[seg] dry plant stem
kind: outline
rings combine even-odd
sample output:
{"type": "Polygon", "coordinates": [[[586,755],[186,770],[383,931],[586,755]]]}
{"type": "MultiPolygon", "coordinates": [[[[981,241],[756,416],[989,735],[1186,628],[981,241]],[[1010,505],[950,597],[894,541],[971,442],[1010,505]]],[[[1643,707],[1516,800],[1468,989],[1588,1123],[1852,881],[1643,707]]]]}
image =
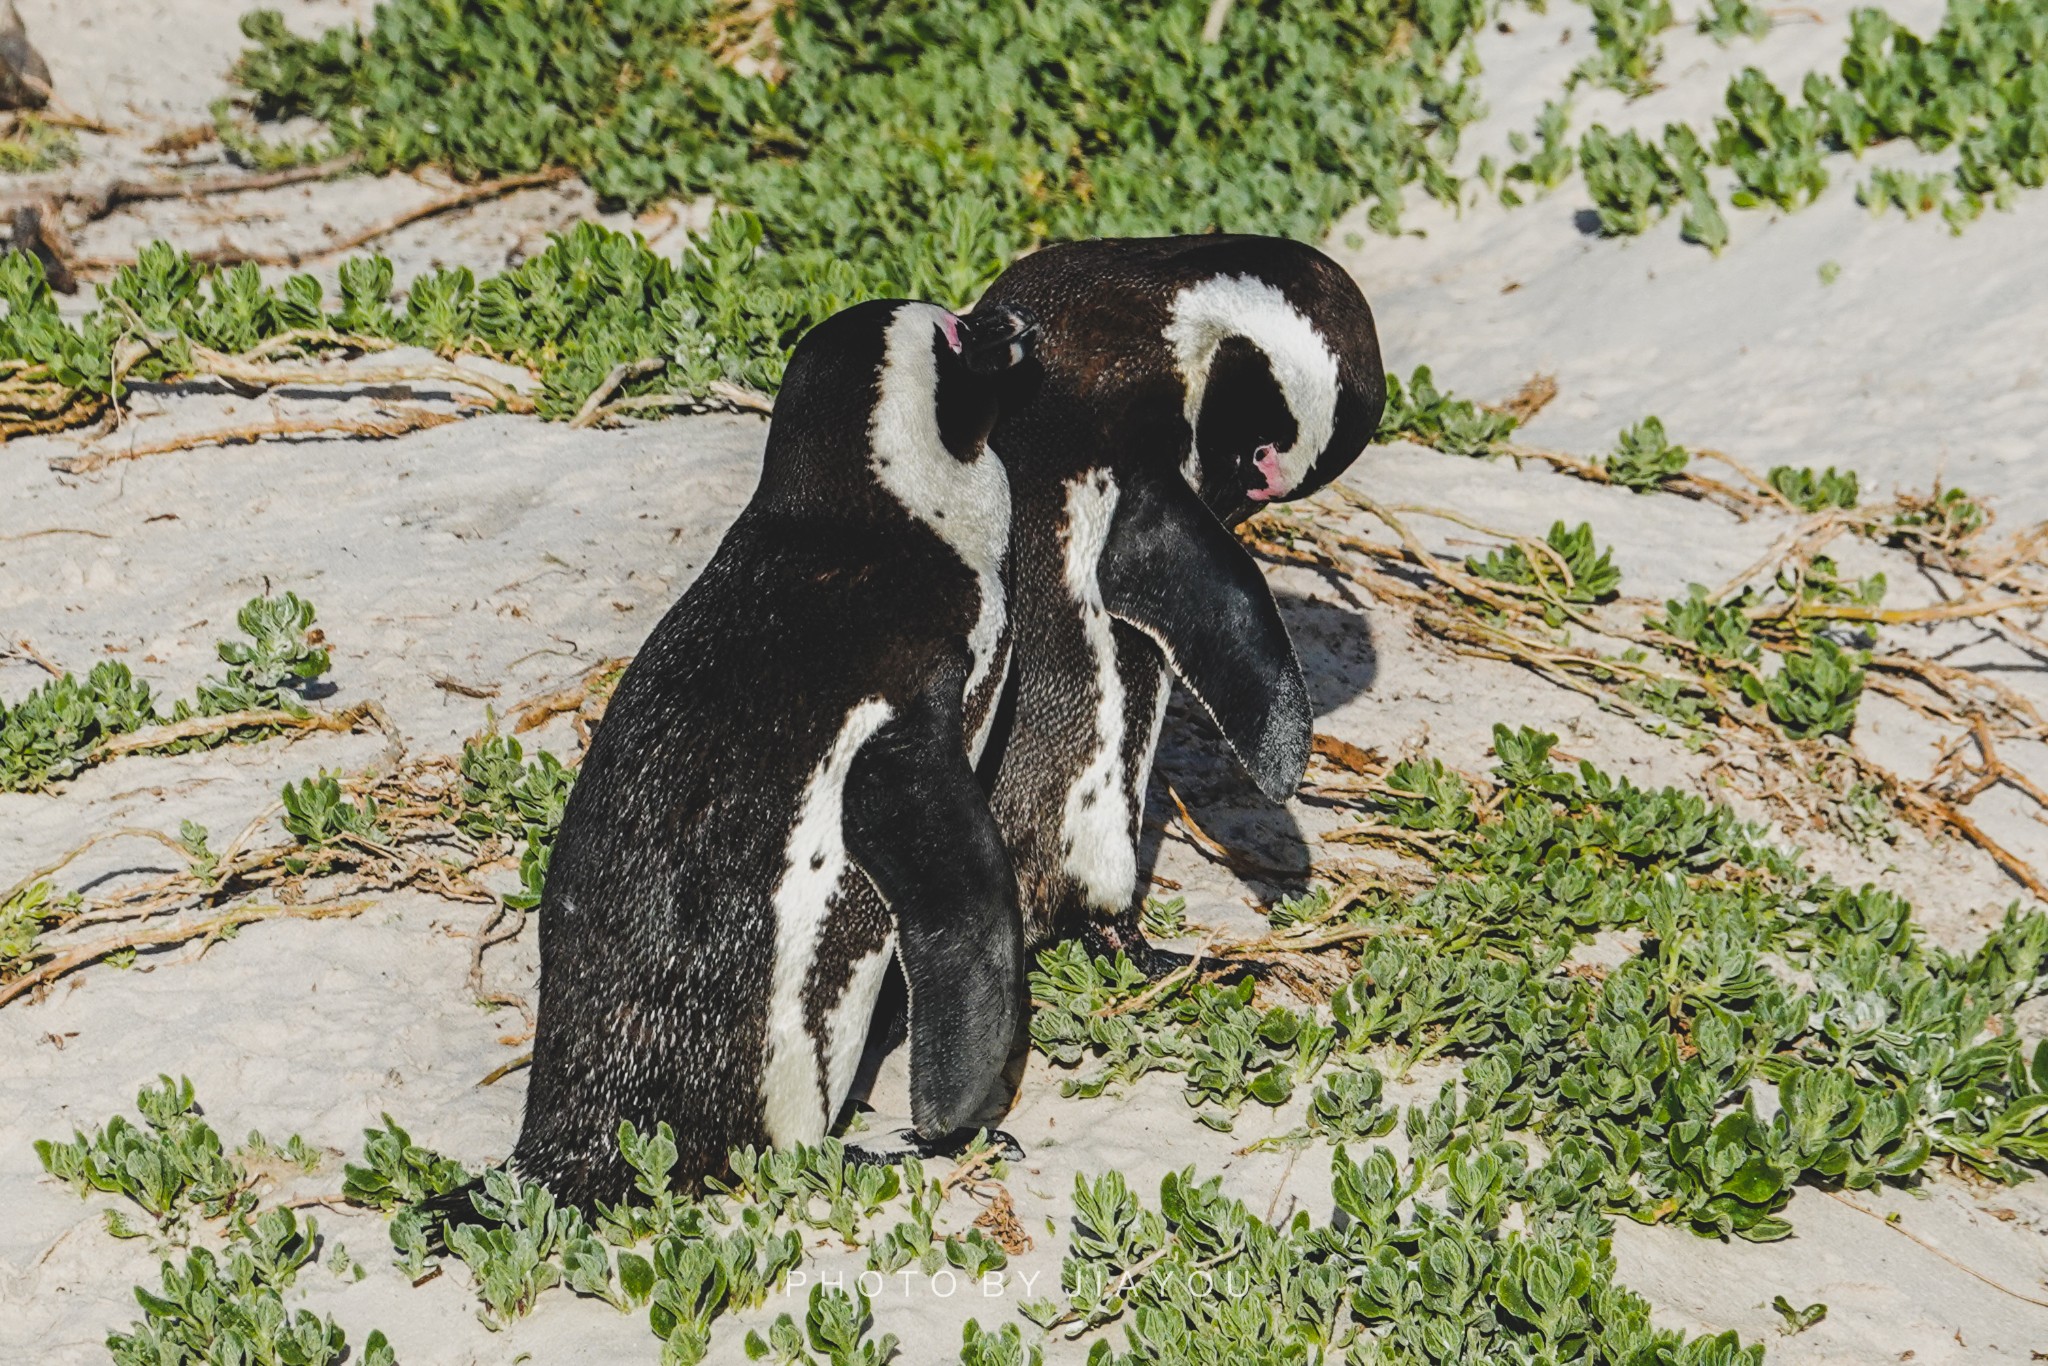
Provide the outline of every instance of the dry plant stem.
{"type": "Polygon", "coordinates": [[[97,221],[128,203],[177,199],[195,200],[212,196],[273,189],[332,177],[353,168],[359,158],[353,153],[321,163],[255,174],[225,175],[191,179],[134,180],[118,179],[90,185],[51,176],[21,179],[2,203],[10,205],[29,199],[55,199],[81,209],[85,222],[97,221]]]}
{"type": "Polygon", "coordinates": [[[1721,603],[1759,574],[1790,559],[1809,563],[1814,554],[1850,527],[1849,520],[1841,510],[1829,510],[1816,515],[1799,524],[1760,557],[1710,595],[1708,602],[1721,603]]]}
{"type": "Polygon", "coordinates": [[[1292,1148],[1280,1178],[1276,1185],[1263,1219],[1269,1226],[1274,1222],[1280,1199],[1291,1176],[1303,1147],[1298,1145],[1292,1148]]]}
{"type": "Polygon", "coordinates": [[[578,711],[588,702],[599,685],[610,675],[622,670],[631,660],[627,657],[611,657],[600,661],[583,672],[573,684],[537,697],[516,703],[508,711],[514,718],[514,734],[522,734],[539,727],[557,715],[578,711]]]}
{"type": "Polygon", "coordinates": [[[189,861],[189,852],[177,841],[159,831],[143,827],[121,827],[97,833],[51,862],[30,872],[0,895],[0,905],[7,904],[39,882],[59,872],[99,844],[121,838],[137,838],[153,840],[174,851],[182,861],[189,861]]]}
{"type": "Polygon", "coordinates": [[[64,676],[61,669],[38,649],[25,637],[17,642],[16,648],[28,659],[54,678],[60,678],[64,676]]]}
{"type": "Polygon", "coordinates": [[[375,353],[395,349],[399,343],[392,340],[323,328],[292,329],[270,338],[238,355],[238,359],[251,362],[267,360],[274,356],[304,348],[339,348],[361,353],[375,353]]]}
{"type": "Polygon", "coordinates": [[[1775,603],[1747,609],[1746,614],[1751,620],[1776,620],[1790,617],[1884,624],[1911,624],[1957,620],[1989,616],[2008,610],[2048,607],[2048,594],[2039,594],[1998,602],[1965,599],[1921,608],[1899,609],[1881,609],[1852,604],[1826,603],[1775,603]]]}
{"type": "Polygon", "coordinates": [[[1343,945],[1390,935],[1427,938],[1431,931],[1414,927],[1347,924],[1325,932],[1303,936],[1271,935],[1218,947],[1214,956],[1218,958],[1256,957],[1276,953],[1312,953],[1343,945]]]}
{"type": "Polygon", "coordinates": [[[1995,679],[1967,670],[1910,655],[1893,653],[1872,657],[1871,667],[1915,675],[1936,693],[1954,698],[1973,689],[1982,689],[1991,693],[2010,716],[2020,722],[2030,734],[2027,738],[2048,739],[2048,727],[2030,699],[1995,679]]]}
{"type": "Polygon", "coordinates": [[[1435,853],[1436,842],[1451,833],[1446,831],[1410,831],[1394,827],[1374,824],[1345,827],[1326,833],[1319,838],[1326,842],[1353,843],[1383,840],[1406,845],[1435,853]]]}
{"type": "Polygon", "coordinates": [[[1514,395],[1491,409],[1514,417],[1518,426],[1529,422],[1556,398],[1559,388],[1554,375],[1539,372],[1526,381],[1514,395]]]}
{"type": "Polygon", "coordinates": [[[495,1068],[476,1083],[475,1087],[479,1089],[490,1086],[514,1072],[530,1065],[533,1059],[533,1053],[529,1051],[495,1068]]]}
{"type": "Polygon", "coordinates": [[[260,727],[304,731],[351,731],[368,722],[391,738],[395,732],[379,703],[363,702],[337,712],[317,712],[303,715],[281,710],[248,710],[207,717],[197,717],[119,736],[105,742],[98,753],[106,758],[158,748],[185,740],[227,733],[239,729],[260,727]]]}
{"type": "Polygon", "coordinates": [[[1101,1018],[1108,1018],[1143,1009],[1178,984],[1196,975],[1209,955],[1208,944],[1199,946],[1188,962],[1159,978],[1137,995],[1124,1002],[1097,1010],[1096,1015],[1101,1018]]]}
{"type": "Polygon", "coordinates": [[[189,347],[196,362],[195,373],[266,389],[283,385],[350,386],[372,386],[433,381],[468,387],[483,393],[510,412],[525,413],[534,411],[533,401],[510,386],[481,373],[446,362],[422,362],[408,365],[344,370],[309,365],[259,361],[223,354],[195,344],[189,347]]]}
{"type": "Polygon", "coordinates": [[[118,136],[124,131],[121,127],[73,110],[52,92],[48,92],[51,103],[35,114],[45,124],[107,136],[118,136]]]}
{"type": "Polygon", "coordinates": [[[457,422],[463,415],[420,408],[386,409],[368,417],[285,418],[177,437],[154,443],[84,452],[78,455],[53,457],[48,466],[58,473],[79,474],[95,472],[115,463],[210,446],[253,443],[276,437],[315,436],[349,436],[376,439],[386,439],[457,422]]]}
{"type": "Polygon", "coordinates": [[[131,949],[186,942],[248,924],[277,919],[323,919],[352,917],[371,907],[372,901],[365,900],[335,904],[304,906],[268,905],[243,906],[201,921],[159,927],[107,938],[65,952],[0,987],[0,1006],[109,955],[131,949]]]}
{"type": "MultiPolygon", "coordinates": [[[[1376,600],[1420,608],[1432,600],[1430,595],[1406,580],[1349,559],[1339,551],[1348,551],[1367,559],[1420,566],[1429,576],[1463,593],[1468,585],[1472,596],[1503,610],[1515,610],[1516,600],[1493,593],[1491,587],[1477,583],[1429,553],[1391,513],[1367,509],[1396,531],[1403,544],[1397,548],[1343,533],[1293,524],[1286,527],[1287,532],[1314,549],[1312,553],[1264,540],[1253,542],[1260,552],[1275,561],[1315,569],[1339,583],[1358,583],[1376,600]]],[[[1370,502],[1349,490],[1343,490],[1343,497],[1354,502],[1370,502]]]]}
{"type": "Polygon", "coordinates": [[[633,380],[650,376],[666,369],[667,361],[661,358],[647,358],[617,364],[607,374],[601,383],[589,396],[569,424],[572,429],[588,428],[597,422],[606,405],[622,385],[633,380]]]}
{"type": "Polygon", "coordinates": [[[351,1212],[356,1208],[344,1193],[328,1193],[324,1194],[298,1196],[276,1203],[281,1207],[295,1209],[314,1207],[328,1208],[340,1212],[351,1212]]]}
{"type": "Polygon", "coordinates": [[[2048,790],[2004,763],[1998,754],[1989,728],[1980,717],[1972,724],[1972,738],[1977,745],[1984,762],[1977,785],[1965,795],[1964,801],[1996,784],[2002,782],[2023,793],[2044,810],[2048,810],[2048,790]]]}
{"type": "MultiPolygon", "coordinates": [[[[1427,550],[1392,510],[1349,487],[1333,484],[1340,497],[1374,516],[1396,533],[1409,559],[1456,592],[1506,612],[1520,614],[1528,601],[1555,602],[1555,595],[1541,587],[1527,587],[1480,580],[1427,550]]],[[[1389,549],[1342,533],[1296,527],[1295,532],[1316,545],[1328,559],[1330,567],[1355,578],[1370,591],[1378,592],[1383,575],[1371,581],[1357,576],[1330,547],[1339,547],[1377,558],[1398,559],[1389,549]]],[[[1418,605],[1433,600],[1424,594],[1393,592],[1418,605]]]]}
{"type": "Polygon", "coordinates": [[[456,695],[480,700],[496,698],[501,689],[495,684],[471,684],[455,678],[441,675],[428,675],[437,689],[456,695]]]}
{"type": "MultiPolygon", "coordinates": [[[[482,182],[436,198],[317,247],[274,252],[253,251],[227,244],[190,253],[196,262],[212,265],[254,264],[264,266],[296,268],[305,263],[353,251],[419,221],[479,203],[516,190],[557,183],[572,178],[575,172],[567,168],[552,169],[482,182]]],[[[126,257],[81,258],[76,264],[79,271],[105,273],[136,264],[134,258],[126,257]]]]}
{"type": "Polygon", "coordinates": [[[1205,44],[1213,44],[1220,41],[1233,5],[1233,0],[1211,0],[1201,32],[1201,41],[1205,44]]]}
{"type": "Polygon", "coordinates": [[[523,930],[526,920],[525,912],[509,910],[500,900],[492,913],[478,931],[472,943],[468,980],[473,994],[480,1000],[491,999],[493,994],[486,992],[483,979],[483,954],[489,948],[514,938],[523,930]]]}
{"type": "Polygon", "coordinates": [[[1562,453],[1506,441],[1493,449],[1514,459],[1532,459],[1546,463],[1554,468],[1591,482],[1610,485],[1613,481],[1606,471],[1597,464],[1562,453]]]}
{"type": "Polygon", "coordinates": [[[1241,875],[1260,876],[1297,877],[1310,870],[1280,867],[1236,852],[1211,836],[1199,825],[1170,781],[1167,785],[1169,797],[1173,801],[1182,826],[1194,845],[1211,858],[1241,875]]]}
{"type": "Polygon", "coordinates": [[[1694,451],[1695,456],[1714,460],[1734,470],[1755,489],[1760,498],[1773,502],[1787,510],[1797,512],[1798,508],[1749,467],[1726,453],[1714,448],[1699,448],[1694,451]]]}
{"type": "Polygon", "coordinates": [[[1874,775],[1889,781],[1900,802],[1909,815],[1917,816],[1923,828],[1932,823],[1945,824],[1986,853],[2012,877],[2044,903],[2048,903],[2048,885],[2037,875],[2029,864],[1994,839],[1953,804],[1917,788],[1905,785],[1887,771],[1866,760],[1858,760],[1861,766],[1875,771],[1874,775]]]}
{"type": "Polygon", "coordinates": [[[594,427],[613,417],[639,412],[673,408],[726,409],[772,415],[773,399],[764,394],[722,381],[712,381],[703,395],[684,392],[642,395],[620,399],[590,411],[587,422],[579,415],[579,424],[594,427]]]}
{"type": "Polygon", "coordinates": [[[1823,1190],[1825,1194],[1857,1212],[1877,1221],[1981,1283],[2006,1296],[2037,1307],[2048,1308],[2048,1301],[2013,1290],[1969,1266],[1944,1250],[1913,1233],[1900,1223],[1887,1218],[1838,1192],[1823,1190]]]}
{"type": "Polygon", "coordinates": [[[1171,782],[1167,786],[1168,793],[1183,826],[1197,846],[1216,860],[1228,864],[1236,857],[1229,848],[1208,834],[1195,819],[1171,782]]]}
{"type": "Polygon", "coordinates": [[[964,1157],[953,1166],[941,1181],[942,1193],[949,1193],[955,1189],[965,1188],[970,1195],[977,1193],[977,1185],[991,1175],[994,1166],[999,1159],[998,1154],[992,1151],[985,1151],[964,1157]]]}
{"type": "MultiPolygon", "coordinates": [[[[1667,491],[1698,501],[1714,501],[1743,517],[1753,508],[1782,505],[1782,500],[1774,496],[1767,498],[1704,476],[1686,472],[1667,478],[1658,486],[1667,491]]],[[[1615,482],[1607,470],[1596,464],[1570,455],[1509,442],[1495,448],[1514,459],[1532,459],[1542,461],[1563,472],[1590,482],[1611,485],[1615,482]]]]}
{"type": "Polygon", "coordinates": [[[1516,544],[1533,560],[1539,555],[1547,559],[1562,577],[1567,591],[1575,587],[1575,579],[1564,556],[1550,545],[1547,541],[1490,527],[1472,520],[1455,511],[1423,505],[1405,504],[1392,506],[1388,511],[1432,517],[1516,544]]]}

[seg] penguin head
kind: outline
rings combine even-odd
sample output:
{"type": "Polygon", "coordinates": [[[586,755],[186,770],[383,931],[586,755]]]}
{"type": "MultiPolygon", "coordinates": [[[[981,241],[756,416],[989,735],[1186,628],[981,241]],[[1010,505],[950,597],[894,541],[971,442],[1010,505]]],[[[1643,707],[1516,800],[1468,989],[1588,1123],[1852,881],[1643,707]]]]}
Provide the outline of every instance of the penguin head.
{"type": "Polygon", "coordinates": [[[980,460],[998,415],[1007,375],[1031,354],[1034,329],[1025,314],[997,307],[964,317],[927,302],[899,302],[892,305],[883,325],[869,430],[876,470],[885,486],[919,477],[919,465],[980,460]]]}
{"type": "MultiPolygon", "coordinates": [[[[961,460],[977,458],[996,422],[1007,375],[1030,356],[1036,328],[1026,315],[1014,309],[993,308],[963,317],[929,305],[919,307],[933,309],[937,338],[933,344],[932,403],[939,440],[948,453],[961,460]]],[[[922,365],[912,364],[913,384],[923,384],[922,365]]],[[[884,375],[885,390],[890,376],[884,375]]]]}
{"type": "Polygon", "coordinates": [[[1373,438],[1384,406],[1385,384],[1370,309],[1349,276],[1319,255],[1307,281],[1289,280],[1290,290],[1252,274],[1217,274],[1178,290],[1170,306],[1166,335],[1184,384],[1184,413],[1193,437],[1184,473],[1213,511],[1227,522],[1239,521],[1265,504],[1304,498],[1342,473],[1373,438]]]}
{"type": "Polygon", "coordinates": [[[1007,533],[1007,477],[985,448],[1004,394],[1004,380],[1032,354],[1033,328],[1029,318],[1015,310],[990,308],[966,317],[921,301],[883,300],[858,304],[828,318],[805,335],[790,356],[769,436],[760,495],[779,503],[856,516],[862,507],[902,507],[953,540],[943,521],[1002,519],[1007,533]]]}

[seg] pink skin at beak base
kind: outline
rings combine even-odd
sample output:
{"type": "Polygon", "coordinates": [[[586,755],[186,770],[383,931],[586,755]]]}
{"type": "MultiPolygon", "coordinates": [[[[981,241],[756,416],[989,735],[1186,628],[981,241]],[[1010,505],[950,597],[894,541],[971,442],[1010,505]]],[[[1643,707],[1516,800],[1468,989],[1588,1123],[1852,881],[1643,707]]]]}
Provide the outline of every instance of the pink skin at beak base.
{"type": "Polygon", "coordinates": [[[1269,501],[1283,496],[1290,490],[1280,465],[1279,453],[1276,447],[1270,444],[1259,448],[1255,455],[1254,466],[1267,480],[1264,488],[1248,490],[1248,497],[1255,502],[1269,501]]]}

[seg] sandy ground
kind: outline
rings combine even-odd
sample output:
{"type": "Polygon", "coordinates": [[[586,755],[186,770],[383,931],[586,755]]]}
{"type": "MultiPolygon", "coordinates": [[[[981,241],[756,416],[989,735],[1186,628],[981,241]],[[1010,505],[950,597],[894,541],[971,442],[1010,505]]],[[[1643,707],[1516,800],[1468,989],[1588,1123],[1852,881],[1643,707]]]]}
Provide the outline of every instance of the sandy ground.
{"type": "MultiPolygon", "coordinates": [[[[175,697],[213,668],[212,645],[252,593],[290,588],[314,599],[334,651],[335,703],[380,700],[414,753],[449,753],[484,724],[486,703],[446,691],[436,678],[528,696],[634,647],[703,562],[752,486],[765,426],[752,418],[699,418],[605,433],[488,417],[385,443],[315,442],[179,452],[71,480],[46,469],[75,439],[21,440],[0,461],[0,631],[75,670],[120,657],[175,697]]],[[[1526,431],[1530,442],[1595,455],[1641,415],[1661,414],[1677,441],[1723,449],[1757,468],[1781,461],[1854,466],[1874,494],[1947,480],[1995,497],[2007,526],[2048,516],[2048,481],[2028,467],[2047,419],[2048,284],[2028,252],[2048,234],[2048,196],[2032,195],[1952,241],[1939,224],[1869,219],[1845,183],[1795,217],[1731,212],[1735,243],[1719,262],[1678,241],[1675,222],[1636,242],[1599,242],[1577,226],[1587,206],[1577,180],[1536,206],[1414,210],[1411,236],[1331,241],[1375,301],[1391,369],[1429,363],[1458,392],[1497,398],[1539,370],[1557,375],[1561,395],[1526,431]]],[[[502,1157],[515,1134],[524,1080],[474,1084],[516,1053],[517,1016],[478,1010],[463,983],[477,909],[408,893],[349,923],[258,926],[201,954],[183,949],[73,977],[43,1000],[0,1012],[0,1361],[100,1361],[104,1335],[135,1316],[129,1287],[155,1278],[154,1254],[101,1233],[99,1208],[42,1177],[29,1142],[102,1122],[159,1072],[192,1077],[215,1125],[232,1140],[254,1128],[352,1154],[381,1111],[469,1162],[502,1157]]],[[[2048,1313],[1997,1292],[1828,1196],[1803,1190],[1789,1211],[1799,1235],[1775,1246],[1722,1245],[1670,1229],[1616,1228],[1623,1275],[1675,1327],[1738,1330],[1782,1363],[2023,1360],[2048,1347],[2048,1313]],[[1769,1302],[1828,1303],[1825,1322],[1785,1339],[1769,1302]]],[[[1003,1296],[892,1279],[875,1310],[911,1362],[948,1360],[966,1317],[1005,1322],[1017,1300],[1054,1289],[1072,1178],[1120,1167],[1142,1192],[1183,1164],[1217,1173],[1257,1210],[1330,1212],[1321,1156],[1233,1155],[1299,1118],[1250,1106],[1231,1136],[1195,1126],[1170,1078],[1094,1101],[1060,1100],[1052,1071],[1035,1061],[1008,1126],[1031,1154],[1009,1185],[1038,1249],[1016,1260],[1003,1296]]],[[[1452,655],[1307,573],[1274,573],[1327,732],[1388,750],[1425,743],[1453,764],[1482,766],[1493,721],[1541,721],[1574,753],[1643,781],[1699,784],[1703,761],[1521,671],[1452,655]]],[[[1513,531],[1586,518],[1615,549],[1629,592],[1660,596],[1724,579],[1764,551],[1790,522],[1595,487],[1548,473],[1399,447],[1370,451],[1348,477],[1384,501],[1442,506],[1513,531]]],[[[132,128],[125,139],[89,139],[94,167],[130,165],[140,143],[202,117],[235,50],[239,0],[22,0],[22,11],[74,106],[132,128]]],[[[324,737],[102,766],[53,795],[0,796],[0,885],[101,829],[199,822],[232,832],[269,806],[283,780],[372,761],[373,737],[324,737]]],[[[507,1334],[485,1332],[456,1273],[414,1290],[389,1265],[378,1219],[321,1212],[322,1229],[371,1268],[359,1285],[309,1271],[304,1296],[360,1338],[381,1326],[407,1363],[653,1361],[646,1322],[558,1292],[507,1334]]],[[[1862,1201],[2005,1286],[2043,1297],[2048,1203],[2038,1185],[1992,1189],[1943,1178],[1862,1201]]],[[[408,177],[278,192],[257,203],[157,206],[95,224],[83,250],[129,251],[153,234],[301,242],[386,215],[435,192],[408,177]]],[[[1730,71],[1753,59],[1781,80],[1840,52],[1847,6],[1826,4],[1825,18],[1725,52],[1681,29],[1667,35],[1666,89],[1630,107],[1611,94],[1583,98],[1579,124],[1709,116],[1730,71]]],[[[2017,893],[1983,856],[1909,839],[1868,854],[1795,830],[1822,865],[1899,888],[1943,942],[1969,944],[2017,893]]],[[[1279,861],[1297,861],[1331,817],[1309,804],[1264,807],[1185,707],[1176,707],[1159,766],[1213,832],[1279,861]]],[[[1492,118],[1473,133],[1467,157],[1504,145],[1590,48],[1582,8],[1562,4],[1482,40],[1492,118]]],[[[443,260],[496,269],[592,206],[571,187],[526,193],[392,238],[401,275],[443,260]]],[[[1171,833],[1157,843],[1157,873],[1183,884],[1195,923],[1244,930],[1260,895],[1171,833]]],[[[273,401],[142,394],[122,441],[229,422],[273,401]]],[[[1954,627],[1889,636],[2046,696],[2036,665],[1954,627]]],[[[1871,700],[1858,739],[1904,772],[1925,771],[1932,734],[1909,712],[1871,700]]],[[[1994,835],[2037,862],[2048,860],[2048,829],[1989,795],[1974,808],[1994,835]]],[[[151,846],[110,845],[72,871],[86,882],[151,868],[151,846]]],[[[532,930],[490,960],[494,986],[531,989],[532,930]]],[[[739,1361],[744,1330],[802,1302],[794,1296],[719,1326],[713,1361],[739,1361]]],[[[875,1127],[892,1128],[905,1107],[900,1056],[877,1083],[875,1127]]],[[[1868,551],[1902,605],[1932,600],[1900,563],[1868,551]]],[[[0,658],[0,697],[17,698],[41,681],[30,663],[0,658]]],[[[303,3],[287,14],[307,29],[365,4],[303,3]]],[[[1432,546],[1463,552],[1471,533],[1419,519],[1432,546]]],[[[339,1159],[296,1185],[306,1195],[338,1189],[339,1159]]],[[[1057,1341],[1047,1359],[1079,1362],[1088,1344],[1057,1341]]],[[[285,397],[281,411],[324,411],[329,400],[285,397]]],[[[807,1276],[851,1264],[820,1248],[807,1276]]],[[[976,1211],[955,1201],[941,1227],[961,1228],[976,1211]]],[[[538,738],[566,750],[574,737],[560,724],[538,738]]]]}

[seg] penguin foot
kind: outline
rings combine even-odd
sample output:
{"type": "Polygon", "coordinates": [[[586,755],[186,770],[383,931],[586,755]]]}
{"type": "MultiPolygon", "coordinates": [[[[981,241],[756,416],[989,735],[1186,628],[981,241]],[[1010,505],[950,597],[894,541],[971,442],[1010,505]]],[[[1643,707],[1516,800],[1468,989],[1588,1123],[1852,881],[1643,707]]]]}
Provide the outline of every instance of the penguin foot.
{"type": "Polygon", "coordinates": [[[1182,968],[1192,961],[1191,955],[1158,948],[1145,939],[1135,913],[1127,913],[1111,919],[1090,919],[1081,927],[1080,938],[1091,956],[1113,959],[1121,952],[1148,980],[1156,980],[1182,968]]]}
{"type": "MultiPolygon", "coordinates": [[[[1120,951],[1146,979],[1154,981],[1187,967],[1193,960],[1192,955],[1156,947],[1146,940],[1134,915],[1124,915],[1111,920],[1091,920],[1082,929],[1080,938],[1091,955],[1113,959],[1120,951]]],[[[1248,977],[1265,981],[1271,970],[1270,965],[1254,960],[1237,960],[1227,963],[1204,959],[1205,972],[1221,983],[1234,984],[1248,977]]]]}
{"type": "Polygon", "coordinates": [[[844,1154],[847,1161],[858,1165],[893,1166],[908,1154],[923,1160],[959,1157],[972,1147],[977,1137],[985,1134],[987,1147],[1003,1161],[1021,1161],[1026,1153],[1016,1138],[1001,1130],[964,1127],[935,1139],[927,1139],[908,1128],[897,1131],[893,1137],[902,1145],[881,1152],[856,1145],[846,1145],[844,1154]]]}

